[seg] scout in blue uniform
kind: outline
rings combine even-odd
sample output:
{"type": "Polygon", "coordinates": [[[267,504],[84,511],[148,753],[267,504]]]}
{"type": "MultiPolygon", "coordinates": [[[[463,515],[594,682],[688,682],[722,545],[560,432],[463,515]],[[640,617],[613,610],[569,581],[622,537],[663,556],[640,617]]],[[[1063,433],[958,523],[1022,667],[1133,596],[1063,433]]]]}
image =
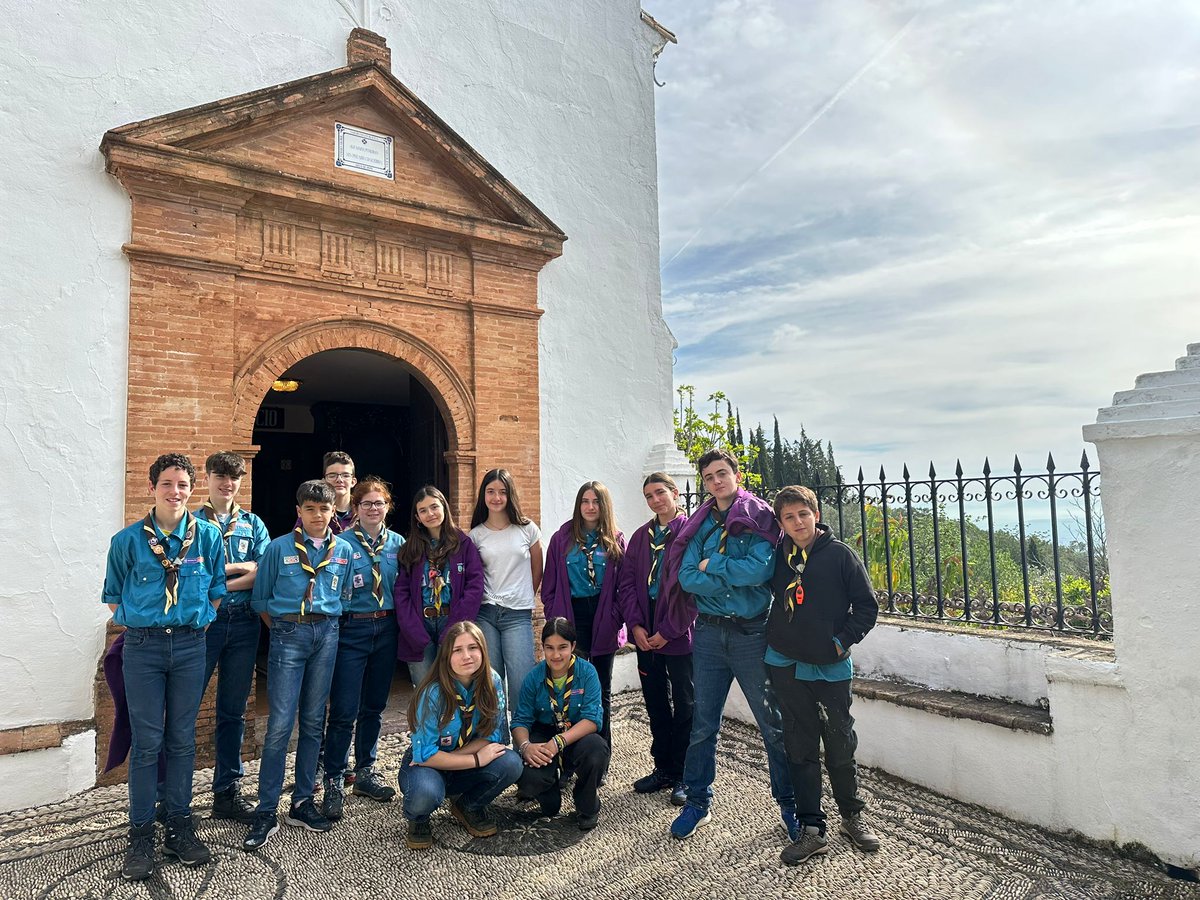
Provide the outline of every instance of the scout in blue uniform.
{"type": "Polygon", "coordinates": [[[386,528],[385,520],[393,504],[388,486],[380,479],[369,476],[358,482],[351,497],[355,524],[340,535],[351,547],[350,575],[343,589],[343,614],[329,702],[329,717],[325,740],[325,791],[322,811],[331,822],[342,818],[344,802],[343,777],[348,765],[352,729],[354,733],[355,774],[353,793],[381,802],[390,802],[395,793],[374,770],[379,734],[395,668],[397,627],[394,611],[393,591],[398,569],[397,555],[405,540],[400,535],[386,528]]]}
{"type": "Polygon", "coordinates": [[[697,461],[705,488],[712,496],[689,518],[671,544],[667,564],[679,577],[667,587],[665,616],[659,625],[659,634],[670,642],[693,628],[694,695],[693,724],[683,772],[688,801],[670,828],[674,838],[685,839],[710,820],[718,734],[729,689],[736,678],[764,739],[772,794],[780,808],[781,818],[791,840],[797,840],[800,829],[783,742],[779,712],[770,695],[763,655],[766,649],[765,627],[772,598],[770,583],[780,528],[769,505],[742,489],[738,461],[725,449],[713,449],[697,461]]]}
{"type": "Polygon", "coordinates": [[[505,699],[501,680],[491,667],[483,634],[475,622],[460,621],[446,629],[433,666],[412,696],[407,716],[413,740],[400,765],[399,783],[404,796],[403,811],[408,824],[406,844],[410,849],[425,849],[433,845],[430,817],[447,796],[451,797],[450,812],[474,837],[491,837],[499,830],[489,804],[520,777],[523,765],[517,754],[501,742],[501,724],[505,716],[505,699]]]}
{"type": "Polygon", "coordinates": [[[191,816],[192,780],[195,752],[195,723],[203,694],[206,630],[226,590],[220,531],[187,512],[187,502],[194,488],[195,471],[187,455],[169,454],[158,457],[149,470],[149,488],[155,504],[143,519],[118,532],[111,540],[102,597],[112,611],[114,623],[125,628],[123,671],[132,737],[129,767],[130,828],[122,875],[138,881],[150,877],[154,864],[154,826],[159,752],[165,751],[167,773],[162,792],[167,814],[164,852],[191,866],[207,863],[211,854],[196,837],[191,816]]]}
{"type": "Polygon", "coordinates": [[[271,539],[261,518],[241,508],[236,499],[246,467],[241,455],[227,451],[210,455],[205,464],[208,498],[194,515],[218,527],[223,537],[227,593],[206,636],[205,690],[216,669],[217,675],[213,818],[250,822],[253,817],[253,805],[240,796],[239,779],[244,775],[240,753],[245,729],[245,710],[251,688],[259,640],[260,620],[250,603],[258,563],[271,539]]]}
{"type": "Polygon", "coordinates": [[[271,629],[268,671],[269,720],[259,773],[258,806],[242,849],[256,851],[278,830],[276,813],[282,789],[289,740],[299,712],[300,731],[296,754],[295,783],[290,810],[284,820],[289,824],[315,831],[329,831],[333,824],[319,812],[312,800],[325,711],[337,652],[343,586],[350,573],[351,546],[331,532],[330,524],[334,511],[334,491],[325,481],[304,482],[297,492],[297,510],[302,526],[271,542],[259,563],[251,604],[271,629]]]}
{"type": "Polygon", "coordinates": [[[608,743],[599,734],[603,721],[600,680],[593,664],[575,655],[576,628],[565,618],[559,617],[546,622],[542,632],[543,661],[537,664],[524,679],[512,721],[513,741],[525,764],[518,785],[519,795],[538,799],[544,816],[556,816],[561,807],[559,776],[564,769],[577,773],[573,794],[580,830],[592,830],[597,824],[601,804],[597,792],[600,780],[607,770],[610,754],[608,743]]]}
{"type": "MultiPolygon", "coordinates": [[[[349,529],[354,524],[354,511],[352,503],[352,490],[357,482],[354,463],[350,455],[342,451],[330,451],[324,454],[322,468],[323,480],[334,489],[334,513],[329,526],[335,535],[340,534],[349,529]]],[[[302,527],[301,519],[297,518],[294,527],[302,527]]]]}

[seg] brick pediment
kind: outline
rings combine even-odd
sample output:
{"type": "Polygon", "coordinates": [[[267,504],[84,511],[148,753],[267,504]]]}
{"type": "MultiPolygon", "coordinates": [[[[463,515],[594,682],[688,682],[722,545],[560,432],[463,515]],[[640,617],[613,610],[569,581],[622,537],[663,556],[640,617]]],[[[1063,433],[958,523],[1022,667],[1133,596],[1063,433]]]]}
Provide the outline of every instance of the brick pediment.
{"type": "Polygon", "coordinates": [[[438,230],[536,249],[552,257],[559,254],[565,236],[556,225],[405,86],[375,62],[363,62],[318,75],[111,129],[101,144],[110,171],[119,178],[133,172],[217,185],[221,192],[264,195],[325,205],[438,230]],[[334,165],[339,124],[386,136],[393,141],[391,177],[378,177],[334,165]]]}

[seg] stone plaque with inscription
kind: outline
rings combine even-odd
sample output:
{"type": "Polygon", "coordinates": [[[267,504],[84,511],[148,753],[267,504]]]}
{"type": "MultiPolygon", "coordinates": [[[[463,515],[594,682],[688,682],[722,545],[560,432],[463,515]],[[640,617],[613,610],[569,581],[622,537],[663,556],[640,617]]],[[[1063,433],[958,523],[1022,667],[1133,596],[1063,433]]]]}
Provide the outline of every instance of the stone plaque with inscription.
{"type": "Polygon", "coordinates": [[[347,170],[391,180],[394,178],[394,137],[381,134],[362,128],[342,123],[335,123],[335,166],[347,170]]]}

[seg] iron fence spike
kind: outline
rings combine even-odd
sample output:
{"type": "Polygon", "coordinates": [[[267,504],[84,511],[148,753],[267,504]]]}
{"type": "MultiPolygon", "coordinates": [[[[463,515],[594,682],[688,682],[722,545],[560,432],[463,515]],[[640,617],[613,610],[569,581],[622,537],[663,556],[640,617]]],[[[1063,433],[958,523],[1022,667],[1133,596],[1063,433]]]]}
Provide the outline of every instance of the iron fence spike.
{"type": "Polygon", "coordinates": [[[963,474],[963,469],[961,464],[961,460],[956,460],[956,467],[955,472],[957,478],[961,478],[963,474]]]}
{"type": "Polygon", "coordinates": [[[985,476],[991,476],[991,470],[989,458],[985,456],[985,460],[984,462],[982,471],[985,476]]]}
{"type": "Polygon", "coordinates": [[[1018,455],[1014,455],[1014,465],[1013,463],[1014,474],[1020,474],[1022,470],[1018,455]]]}
{"type": "Polygon", "coordinates": [[[1052,452],[1049,452],[1047,458],[1047,469],[1048,473],[1053,473],[1055,466],[1053,457],[1052,452]]]}

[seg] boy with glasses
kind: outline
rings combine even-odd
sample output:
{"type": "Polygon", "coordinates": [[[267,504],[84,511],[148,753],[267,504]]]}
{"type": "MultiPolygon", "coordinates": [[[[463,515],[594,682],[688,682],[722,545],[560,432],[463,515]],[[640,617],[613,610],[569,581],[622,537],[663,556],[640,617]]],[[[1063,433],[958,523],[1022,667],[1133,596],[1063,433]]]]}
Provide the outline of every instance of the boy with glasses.
{"type": "Polygon", "coordinates": [[[330,451],[325,454],[323,461],[323,479],[334,489],[334,515],[330,525],[336,535],[350,529],[354,522],[354,514],[351,499],[351,493],[357,482],[354,464],[350,455],[342,451],[330,451]]]}

